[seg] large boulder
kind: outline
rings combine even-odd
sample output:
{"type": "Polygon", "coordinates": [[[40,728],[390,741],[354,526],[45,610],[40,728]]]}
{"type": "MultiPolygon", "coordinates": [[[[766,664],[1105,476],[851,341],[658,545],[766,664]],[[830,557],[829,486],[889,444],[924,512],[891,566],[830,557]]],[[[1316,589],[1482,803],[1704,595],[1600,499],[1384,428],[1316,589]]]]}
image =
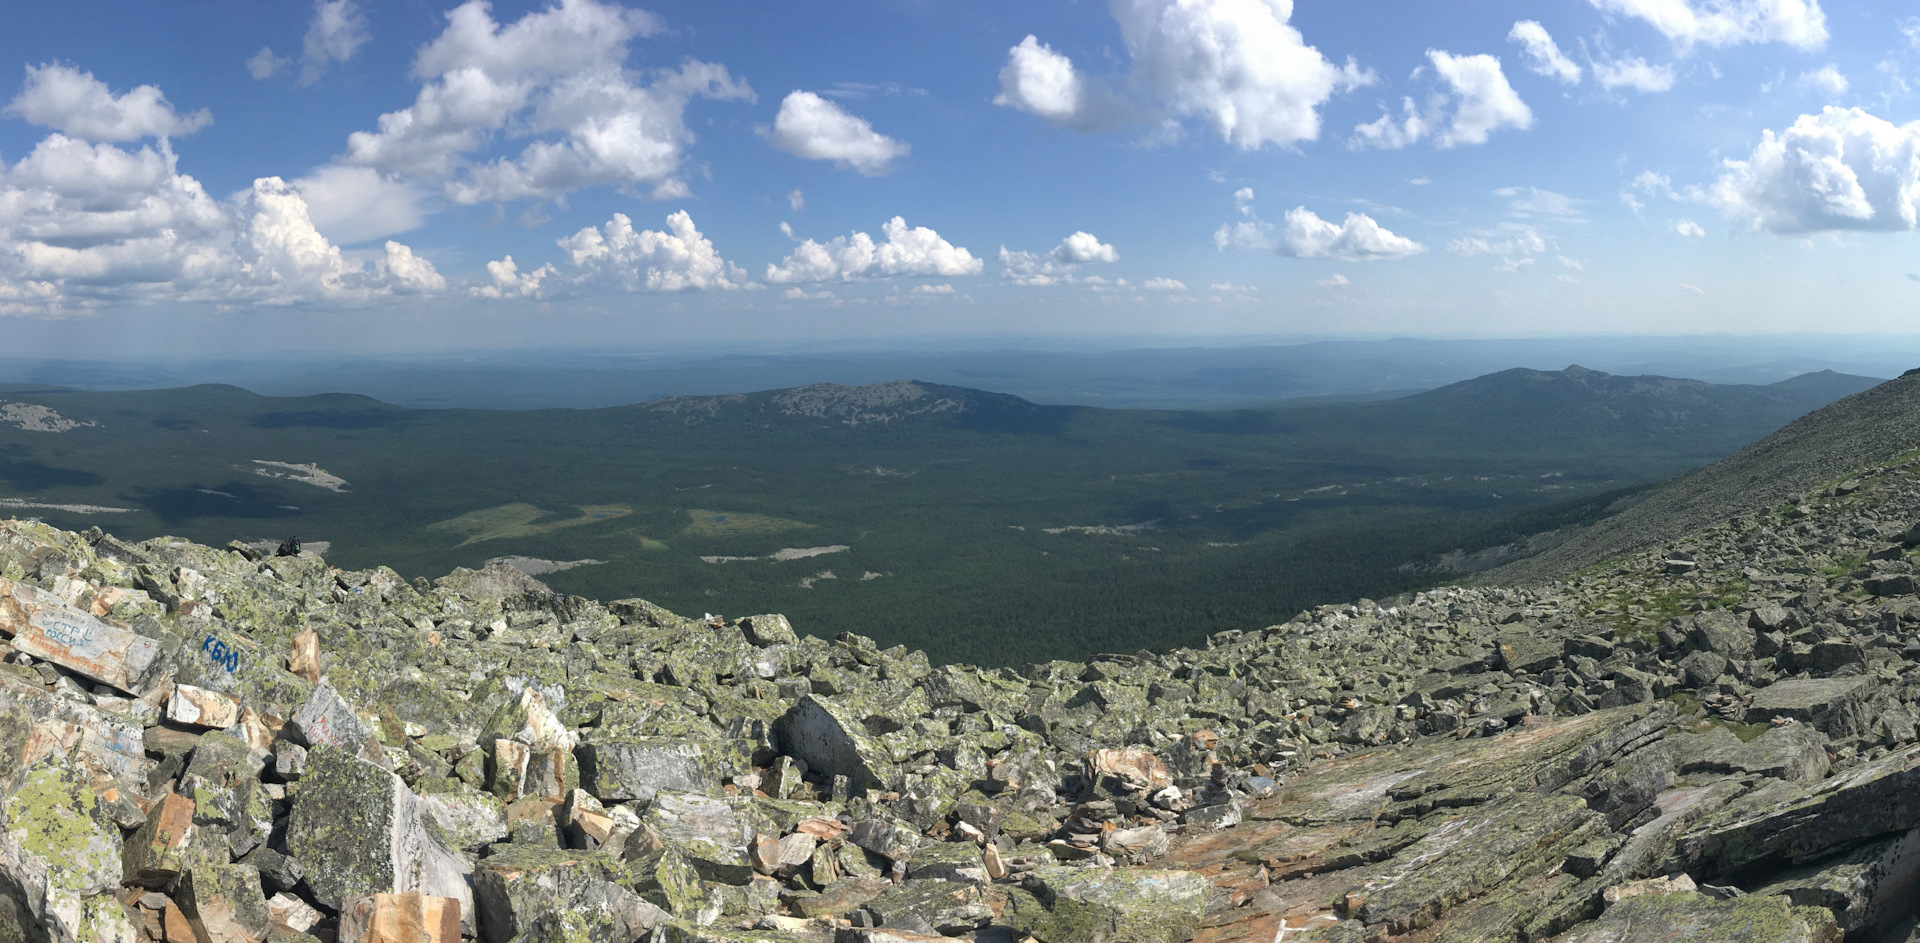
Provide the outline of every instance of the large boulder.
{"type": "Polygon", "coordinates": [[[259,870],[243,865],[208,864],[193,867],[183,877],[176,896],[185,915],[194,929],[198,943],[252,943],[265,937],[274,922],[262,890],[259,870]]]}
{"type": "Polygon", "coordinates": [[[1725,874],[1765,861],[1807,862],[1868,839],[1920,827],[1920,803],[1913,799],[1920,791],[1920,745],[1884,756],[1794,795],[1762,790],[1740,801],[1750,806],[1765,802],[1765,806],[1744,808],[1736,819],[1688,839],[1690,857],[1711,863],[1725,874]]]}
{"type": "Polygon", "coordinates": [[[386,765],[385,753],[372,728],[360,719],[357,713],[329,682],[323,679],[314,688],[310,696],[295,713],[285,732],[299,744],[309,749],[326,747],[345,752],[370,762],[386,765]]]}
{"type": "Polygon", "coordinates": [[[114,895],[119,888],[122,871],[119,830],[102,799],[79,770],[71,766],[44,764],[29,768],[0,806],[0,921],[5,921],[8,909],[29,940],[42,939],[64,943],[132,943],[138,936],[114,895]]]}
{"type": "Polygon", "coordinates": [[[637,738],[601,740],[595,737],[576,749],[582,786],[602,802],[649,801],[661,790],[681,792],[706,792],[717,787],[719,782],[699,743],[681,739],[637,738]]]}
{"type": "Polygon", "coordinates": [[[472,898],[467,878],[472,866],[447,844],[430,808],[418,801],[405,784],[392,772],[323,744],[310,751],[308,771],[299,782],[285,834],[288,851],[301,866],[317,901],[339,911],[348,901],[373,894],[419,890],[430,895],[459,899],[463,914],[472,914],[472,898]]]}
{"type": "Polygon", "coordinates": [[[480,912],[480,938],[488,943],[506,943],[530,931],[545,916],[571,911],[591,915],[610,932],[595,939],[637,940],[666,919],[666,913],[625,886],[629,878],[621,863],[598,851],[568,850],[514,844],[480,862],[473,879],[480,912]]]}
{"type": "Polygon", "coordinates": [[[1834,736],[1846,736],[1871,730],[1878,683],[1865,674],[1822,678],[1794,678],[1777,682],[1755,692],[1746,709],[1746,723],[1762,723],[1777,720],[1793,720],[1811,724],[1834,736]]]}
{"type": "Polygon", "coordinates": [[[1111,870],[1049,866],[1033,870],[1021,884],[1026,893],[1011,896],[1001,921],[1051,943],[1077,943],[1103,940],[1133,943],[1180,943],[1190,938],[1205,909],[1210,883],[1198,874],[1182,871],[1148,870],[1111,870]]]}
{"type": "Polygon", "coordinates": [[[1671,943],[1683,940],[1695,943],[1840,943],[1842,935],[1830,912],[1817,907],[1795,907],[1782,897],[1744,897],[1721,901],[1692,890],[1668,894],[1648,894],[1631,897],[1614,904],[1596,921],[1581,926],[1559,939],[1560,943],[1671,943]]]}
{"type": "Polygon", "coordinates": [[[783,754],[804,761],[811,772],[823,777],[846,776],[855,790],[881,788],[889,767],[887,750],[871,736],[851,711],[825,697],[809,694],[803,696],[773,724],[772,733],[775,748],[783,754]]]}
{"type": "Polygon", "coordinates": [[[146,693],[164,681],[167,673],[160,642],[66,604],[57,596],[26,583],[0,578],[0,631],[10,635],[17,650],[54,663],[92,679],[137,696],[146,693]]]}
{"type": "Polygon", "coordinates": [[[698,794],[671,792],[657,794],[641,821],[641,827],[694,867],[703,878],[725,884],[742,885],[752,879],[753,871],[749,848],[753,841],[754,828],[727,800],[698,794]]]}

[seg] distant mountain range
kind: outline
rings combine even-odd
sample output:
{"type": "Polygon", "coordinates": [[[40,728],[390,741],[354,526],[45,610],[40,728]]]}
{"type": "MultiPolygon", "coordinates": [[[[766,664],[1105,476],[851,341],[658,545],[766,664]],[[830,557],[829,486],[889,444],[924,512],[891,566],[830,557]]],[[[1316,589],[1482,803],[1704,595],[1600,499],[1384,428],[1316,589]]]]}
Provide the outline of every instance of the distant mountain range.
{"type": "Polygon", "coordinates": [[[72,529],[98,523],[129,539],[170,533],[202,542],[321,540],[341,566],[393,564],[409,579],[510,557],[562,590],[605,598],[640,595],[689,611],[723,600],[791,614],[814,632],[849,630],[956,659],[1008,663],[1079,651],[1176,644],[1329,599],[1392,593],[1433,577],[1417,564],[1528,532],[1590,523],[1612,502],[1595,496],[1659,481],[1720,458],[1803,414],[1879,381],[1824,371],[1761,387],[1603,374],[1576,367],[1558,371],[1511,370],[1392,400],[1203,412],[1040,405],[1003,393],[903,380],[860,386],[825,384],[585,410],[418,410],[347,394],[272,399],[227,386],[102,393],[31,387],[0,389],[0,514],[36,515],[72,529]]]}

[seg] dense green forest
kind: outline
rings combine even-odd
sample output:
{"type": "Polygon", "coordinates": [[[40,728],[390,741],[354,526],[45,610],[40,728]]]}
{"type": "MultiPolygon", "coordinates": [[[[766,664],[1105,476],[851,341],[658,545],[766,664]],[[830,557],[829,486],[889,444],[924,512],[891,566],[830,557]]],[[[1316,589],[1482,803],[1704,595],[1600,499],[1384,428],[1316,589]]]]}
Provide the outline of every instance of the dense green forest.
{"type": "Polygon", "coordinates": [[[1400,592],[1434,580],[1439,553],[1497,544],[1606,513],[1605,492],[1664,479],[1727,454],[1800,414],[1876,382],[1827,372],[1768,386],[1722,386],[1658,378],[1621,378],[1572,369],[1560,372],[1514,370],[1386,402],[1222,412],[1151,411],[1039,406],[1010,396],[905,382],[867,387],[816,387],[588,410],[410,410],[348,395],[270,399],[228,386],[108,394],[21,388],[0,392],[0,515],[39,516],[67,528],[94,526],[134,539],[169,533],[217,545],[232,539],[326,541],[328,560],[349,570],[385,564],[412,578],[514,556],[533,569],[572,563],[539,576],[557,590],[609,599],[638,595],[689,614],[785,611],[803,633],[853,632],[925,649],[936,658],[1000,665],[1194,643],[1213,631],[1269,625],[1317,603],[1400,592]]]}

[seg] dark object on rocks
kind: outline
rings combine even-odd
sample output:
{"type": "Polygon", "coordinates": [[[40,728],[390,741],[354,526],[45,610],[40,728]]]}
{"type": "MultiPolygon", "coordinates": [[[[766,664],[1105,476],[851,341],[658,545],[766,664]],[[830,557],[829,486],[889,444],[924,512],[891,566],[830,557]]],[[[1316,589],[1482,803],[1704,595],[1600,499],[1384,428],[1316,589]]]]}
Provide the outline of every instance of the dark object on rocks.
{"type": "Polygon", "coordinates": [[[275,555],[279,557],[287,557],[298,556],[302,550],[302,544],[297,536],[290,536],[277,547],[275,555]]]}

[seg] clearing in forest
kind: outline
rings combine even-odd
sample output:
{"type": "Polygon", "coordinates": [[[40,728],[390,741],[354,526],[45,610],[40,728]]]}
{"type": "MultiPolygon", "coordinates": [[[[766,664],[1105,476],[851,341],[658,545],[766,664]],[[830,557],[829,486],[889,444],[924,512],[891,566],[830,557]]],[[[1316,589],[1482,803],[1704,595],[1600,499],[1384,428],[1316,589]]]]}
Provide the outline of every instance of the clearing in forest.
{"type": "Polygon", "coordinates": [[[478,510],[429,525],[426,529],[448,531],[467,537],[459,546],[489,540],[540,535],[567,528],[582,526],[629,515],[633,509],[623,505],[580,506],[581,517],[544,520],[550,513],[531,504],[513,503],[492,508],[478,510]]]}

